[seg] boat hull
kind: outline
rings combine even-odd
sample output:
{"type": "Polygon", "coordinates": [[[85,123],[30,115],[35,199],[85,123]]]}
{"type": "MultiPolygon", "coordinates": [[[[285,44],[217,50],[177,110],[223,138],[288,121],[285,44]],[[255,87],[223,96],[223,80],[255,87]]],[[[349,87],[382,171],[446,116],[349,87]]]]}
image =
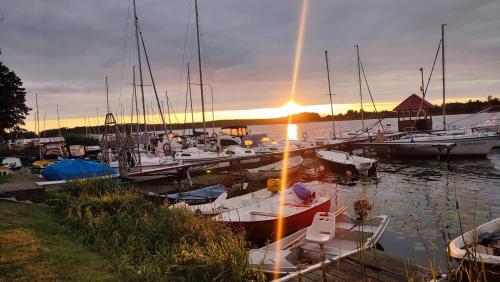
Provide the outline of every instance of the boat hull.
{"type": "MultiPolygon", "coordinates": [[[[326,169],[332,172],[342,174],[346,174],[348,170],[349,171],[355,175],[359,175],[360,173],[355,166],[356,165],[350,164],[344,164],[331,161],[320,158],[319,159],[320,161],[323,166],[326,169]]],[[[371,167],[368,170],[368,176],[372,176],[376,175],[376,167],[377,163],[373,163],[371,167]]]]}
{"type": "MultiPolygon", "coordinates": [[[[436,139],[427,141],[425,140],[418,140],[413,143],[434,143],[438,142],[447,143],[454,143],[457,145],[450,150],[449,155],[457,157],[463,156],[467,157],[476,156],[485,156],[489,153],[499,140],[498,136],[487,136],[489,137],[469,138],[462,138],[452,139],[436,140],[436,139]]],[[[410,146],[406,147],[402,146],[400,147],[391,148],[390,154],[393,155],[414,156],[419,157],[446,156],[448,152],[444,149],[440,150],[430,147],[422,147],[422,148],[410,146]]],[[[407,144],[413,144],[409,140],[407,144]]]]}
{"type": "MultiPolygon", "coordinates": [[[[258,242],[275,241],[276,232],[278,224],[278,218],[267,220],[257,221],[235,222],[227,222],[233,229],[244,230],[246,237],[249,241],[258,242]]],[[[282,219],[283,227],[283,232],[282,236],[286,236],[306,227],[311,225],[314,215],[318,212],[328,212],[332,201],[328,200],[312,208],[290,216],[285,217],[282,219]]]]}

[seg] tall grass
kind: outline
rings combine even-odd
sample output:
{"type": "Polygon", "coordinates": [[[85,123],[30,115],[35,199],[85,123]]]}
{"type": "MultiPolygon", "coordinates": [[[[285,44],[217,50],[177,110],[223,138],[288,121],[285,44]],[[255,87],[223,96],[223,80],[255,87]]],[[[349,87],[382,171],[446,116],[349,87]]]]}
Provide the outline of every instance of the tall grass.
{"type": "Polygon", "coordinates": [[[142,195],[134,191],[133,186],[119,185],[113,179],[103,179],[94,181],[74,182],[70,183],[67,191],[61,195],[56,209],[64,215],[69,231],[84,243],[101,253],[114,259],[119,270],[129,279],[134,280],[216,281],[231,281],[258,280],[260,276],[250,269],[248,256],[245,246],[246,242],[241,234],[235,234],[222,223],[209,219],[200,217],[185,209],[170,209],[165,205],[149,201],[142,195]]]}

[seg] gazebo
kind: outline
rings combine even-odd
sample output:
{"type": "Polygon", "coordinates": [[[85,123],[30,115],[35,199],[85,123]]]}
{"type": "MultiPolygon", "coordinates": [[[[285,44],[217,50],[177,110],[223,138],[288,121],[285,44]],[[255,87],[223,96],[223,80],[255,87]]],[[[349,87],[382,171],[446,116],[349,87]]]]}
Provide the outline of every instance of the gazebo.
{"type": "Polygon", "coordinates": [[[432,129],[432,117],[429,112],[435,107],[432,104],[415,94],[412,94],[406,99],[393,109],[398,113],[398,131],[424,131],[432,129]],[[420,111],[417,117],[417,114],[420,107],[420,111]]]}

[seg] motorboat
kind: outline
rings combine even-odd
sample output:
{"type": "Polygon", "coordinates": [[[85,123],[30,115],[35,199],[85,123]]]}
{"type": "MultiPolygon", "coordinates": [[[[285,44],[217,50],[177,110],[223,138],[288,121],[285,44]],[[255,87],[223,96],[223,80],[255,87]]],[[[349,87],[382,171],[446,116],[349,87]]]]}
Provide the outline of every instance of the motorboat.
{"type": "Polygon", "coordinates": [[[387,216],[382,215],[360,220],[353,218],[347,213],[345,207],[333,212],[319,212],[315,214],[311,224],[280,240],[258,249],[253,249],[249,251],[250,262],[252,267],[261,269],[265,272],[286,275],[283,280],[318,269],[323,265],[332,263],[340,259],[373,247],[381,238],[389,221],[387,216]]]}
{"type": "MultiPolygon", "coordinates": [[[[243,175],[247,178],[252,181],[260,181],[265,180],[271,178],[275,178],[280,177],[282,172],[283,166],[283,159],[282,161],[276,162],[265,166],[259,167],[252,169],[247,169],[243,171],[243,175]]],[[[287,159],[286,163],[287,169],[288,174],[292,174],[300,170],[302,164],[304,160],[301,156],[295,156],[287,159]]]]}
{"type": "Polygon", "coordinates": [[[351,174],[362,175],[375,175],[376,173],[377,160],[353,155],[342,151],[330,150],[320,150],[315,153],[317,157],[325,168],[333,172],[344,174],[348,173],[349,170],[351,174]]]}
{"type": "Polygon", "coordinates": [[[219,153],[208,150],[204,150],[197,147],[192,147],[180,150],[176,152],[174,159],[180,161],[184,163],[192,163],[212,161],[221,160],[226,159],[230,157],[230,155],[223,153],[219,153]]]}
{"type": "MultiPolygon", "coordinates": [[[[464,261],[469,264],[477,263],[479,265],[479,269],[484,269],[487,281],[499,281],[500,277],[500,217],[499,217],[464,233],[453,240],[449,244],[448,252],[451,257],[459,261],[464,261]]],[[[481,273],[481,281],[483,275],[481,273]]]]}
{"type": "Polygon", "coordinates": [[[295,189],[287,189],[276,195],[250,205],[224,212],[214,217],[215,220],[227,223],[236,230],[244,230],[248,240],[256,242],[263,242],[267,240],[275,241],[276,231],[276,227],[279,221],[283,227],[282,232],[284,236],[288,235],[310,225],[316,212],[325,212],[330,209],[331,197],[324,195],[317,195],[314,193],[309,193],[312,197],[310,201],[305,201],[299,197],[295,189]]]}
{"type": "Polygon", "coordinates": [[[214,201],[223,193],[227,192],[225,187],[221,184],[214,185],[186,192],[176,193],[166,195],[169,201],[175,202],[184,202],[190,205],[196,205],[209,203],[214,201]]]}
{"type": "Polygon", "coordinates": [[[1,159],[1,161],[0,166],[4,166],[9,168],[10,169],[18,169],[22,168],[22,164],[20,159],[16,157],[8,157],[1,159]]]}

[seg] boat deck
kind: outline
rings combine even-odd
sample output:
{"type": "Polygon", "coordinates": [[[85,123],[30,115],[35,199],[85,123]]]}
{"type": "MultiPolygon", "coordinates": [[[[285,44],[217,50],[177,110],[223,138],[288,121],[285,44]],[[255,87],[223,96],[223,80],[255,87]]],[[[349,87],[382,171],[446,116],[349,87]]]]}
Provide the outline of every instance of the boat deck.
{"type": "Polygon", "coordinates": [[[387,255],[383,251],[379,251],[374,249],[370,249],[364,253],[357,253],[326,266],[323,268],[298,276],[292,277],[282,281],[302,281],[306,282],[319,281],[385,281],[389,282],[394,281],[427,281],[432,278],[431,271],[426,267],[404,259],[387,255]]]}

